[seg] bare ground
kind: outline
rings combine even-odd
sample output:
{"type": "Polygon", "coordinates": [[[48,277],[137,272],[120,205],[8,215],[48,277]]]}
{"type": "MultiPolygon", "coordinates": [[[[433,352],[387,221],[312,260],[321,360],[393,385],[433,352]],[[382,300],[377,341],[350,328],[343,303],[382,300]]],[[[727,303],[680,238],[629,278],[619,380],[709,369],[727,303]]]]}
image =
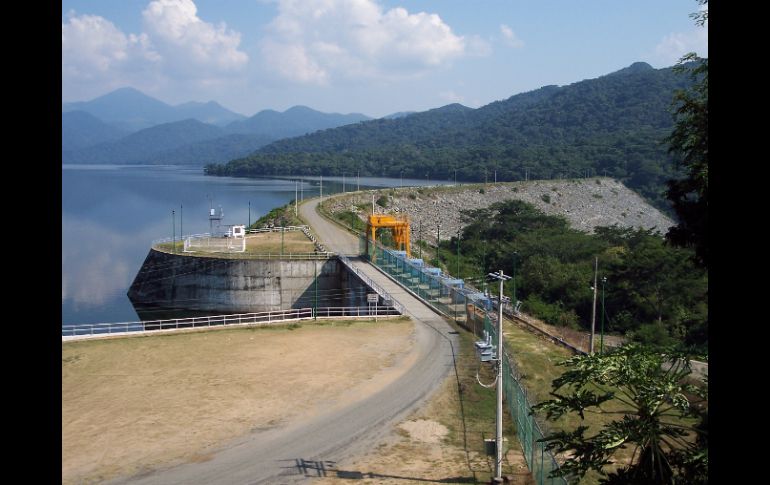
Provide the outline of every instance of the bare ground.
{"type": "Polygon", "coordinates": [[[180,334],[62,343],[62,483],[97,483],[116,477],[140,473],[161,465],[208,460],[216,449],[229,440],[250,432],[257,432],[309,417],[323,410],[342,405],[391,381],[411,347],[415,324],[403,319],[377,322],[305,324],[300,328],[219,330],[180,334]]]}

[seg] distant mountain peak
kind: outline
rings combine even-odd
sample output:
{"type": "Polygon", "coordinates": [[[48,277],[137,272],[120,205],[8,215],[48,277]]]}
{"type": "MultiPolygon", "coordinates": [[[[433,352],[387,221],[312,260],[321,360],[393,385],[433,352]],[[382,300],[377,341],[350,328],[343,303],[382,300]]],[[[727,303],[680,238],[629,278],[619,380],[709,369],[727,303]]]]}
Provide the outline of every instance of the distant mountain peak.
{"type": "Polygon", "coordinates": [[[609,74],[609,76],[618,75],[624,75],[652,71],[656,70],[649,64],[645,62],[635,62],[629,66],[609,74]]]}

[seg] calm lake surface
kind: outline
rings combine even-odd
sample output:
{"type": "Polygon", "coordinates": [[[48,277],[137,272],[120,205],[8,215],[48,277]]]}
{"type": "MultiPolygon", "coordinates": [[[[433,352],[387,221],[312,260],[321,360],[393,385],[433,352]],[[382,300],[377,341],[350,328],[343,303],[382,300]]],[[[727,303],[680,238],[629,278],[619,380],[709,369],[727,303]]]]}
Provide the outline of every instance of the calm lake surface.
{"type": "MultiPolygon", "coordinates": [[[[139,318],[126,294],[155,239],[180,235],[180,223],[185,234],[209,232],[208,212],[210,206],[224,211],[223,224],[248,224],[274,208],[284,205],[295,198],[295,186],[300,188],[305,198],[318,196],[320,183],[317,177],[260,178],[256,179],[205,176],[201,167],[162,166],[62,165],[62,324],[139,321],[139,318]]],[[[448,181],[354,177],[346,176],[344,182],[345,191],[372,188],[448,184],[448,181]]],[[[343,177],[323,177],[323,194],[343,192],[343,177]]]]}

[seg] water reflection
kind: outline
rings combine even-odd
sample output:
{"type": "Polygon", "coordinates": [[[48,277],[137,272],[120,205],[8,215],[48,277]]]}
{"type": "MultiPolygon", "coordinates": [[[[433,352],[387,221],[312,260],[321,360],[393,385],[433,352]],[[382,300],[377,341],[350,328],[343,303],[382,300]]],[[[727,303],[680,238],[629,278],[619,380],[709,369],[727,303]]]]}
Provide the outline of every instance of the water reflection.
{"type": "MultiPolygon", "coordinates": [[[[148,253],[152,240],[175,235],[209,232],[208,212],[211,205],[224,208],[225,224],[245,224],[294,199],[295,191],[305,199],[319,195],[321,180],[317,177],[280,177],[255,179],[204,176],[202,168],[163,166],[62,165],[62,324],[135,321],[140,319],[126,295],[130,285],[148,253]]],[[[344,179],[344,189],[348,191],[378,187],[443,184],[443,181],[357,177],[348,175],[344,179]]],[[[323,177],[323,195],[343,191],[343,177],[323,177]]],[[[143,317],[162,314],[152,309],[143,309],[143,317]]]]}

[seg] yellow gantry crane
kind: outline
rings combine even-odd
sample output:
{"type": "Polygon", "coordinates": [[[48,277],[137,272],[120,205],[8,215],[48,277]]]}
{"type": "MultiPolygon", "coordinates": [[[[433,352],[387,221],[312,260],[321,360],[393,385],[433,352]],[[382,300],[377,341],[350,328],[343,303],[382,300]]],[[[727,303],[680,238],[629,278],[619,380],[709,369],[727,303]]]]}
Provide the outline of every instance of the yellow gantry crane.
{"type": "Polygon", "coordinates": [[[376,230],[379,228],[390,228],[397,248],[406,252],[407,258],[411,257],[410,248],[410,227],[408,217],[405,215],[394,216],[394,215],[374,215],[369,215],[367,223],[367,255],[369,252],[369,239],[373,245],[376,241],[376,230]]]}

